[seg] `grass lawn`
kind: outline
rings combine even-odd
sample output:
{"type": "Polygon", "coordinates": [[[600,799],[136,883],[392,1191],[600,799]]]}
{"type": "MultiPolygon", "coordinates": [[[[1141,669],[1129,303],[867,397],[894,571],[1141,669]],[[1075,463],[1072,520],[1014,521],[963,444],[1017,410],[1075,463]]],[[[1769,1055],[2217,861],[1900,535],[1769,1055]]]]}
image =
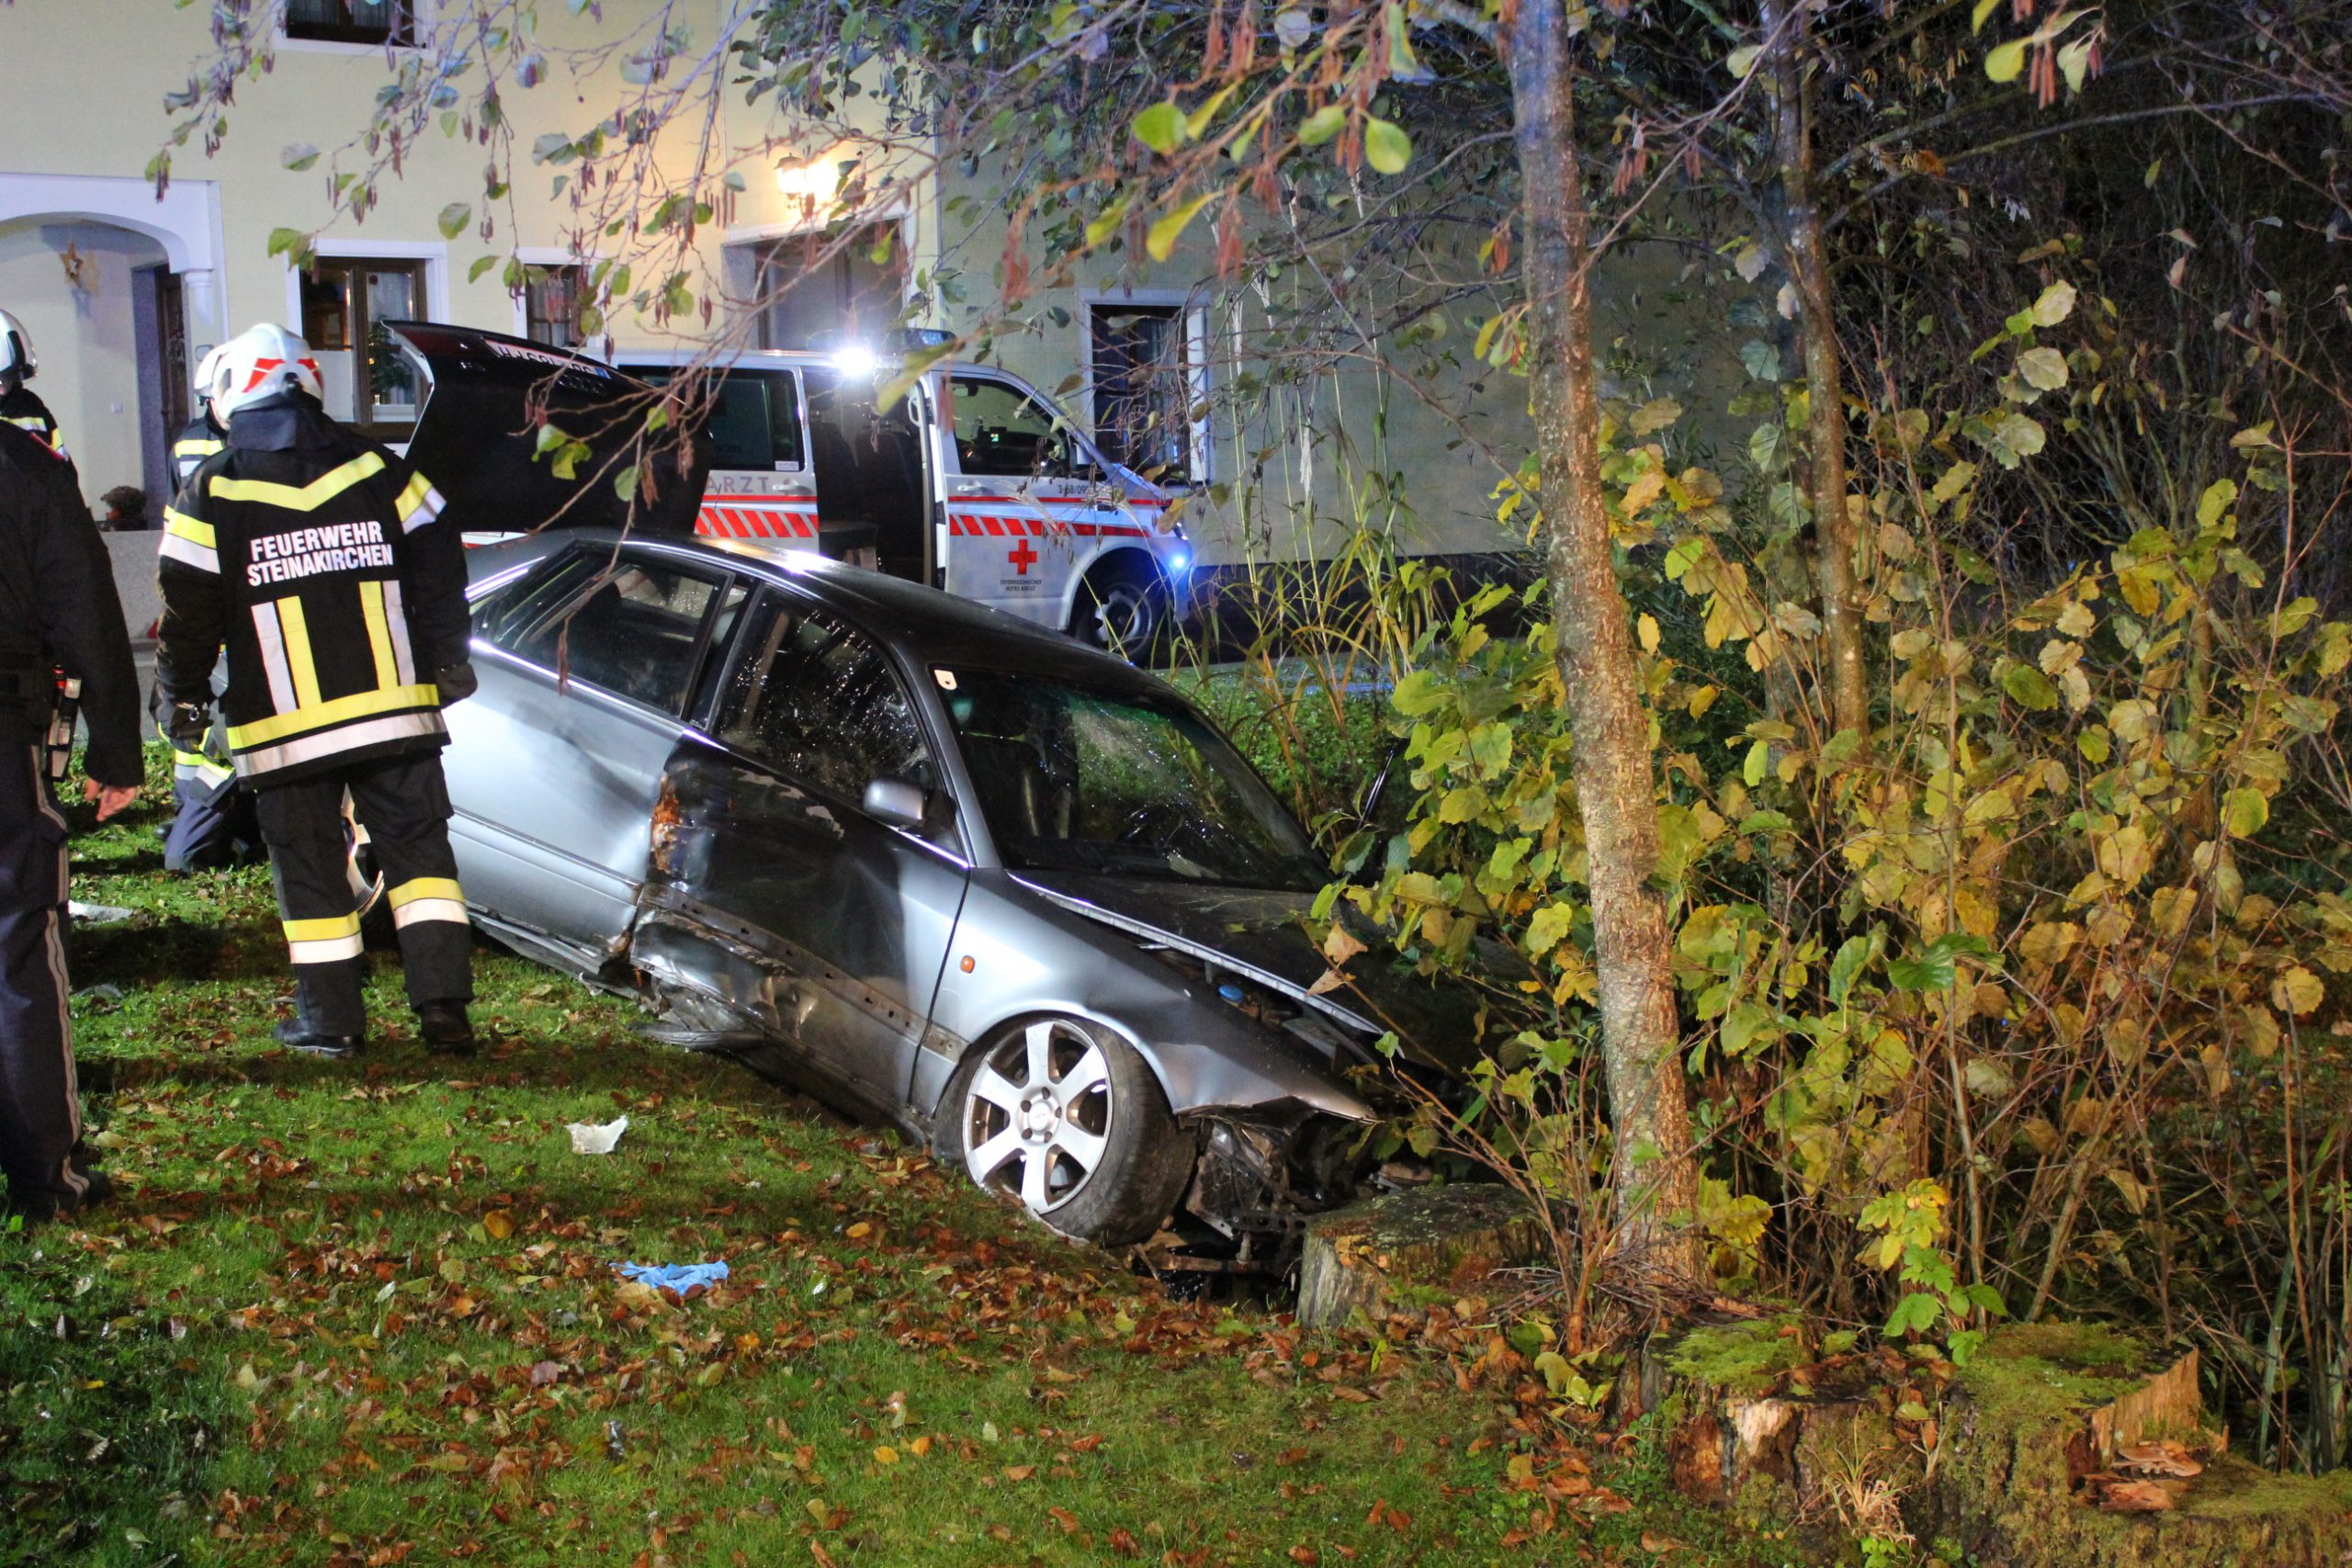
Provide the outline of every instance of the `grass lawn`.
{"type": "Polygon", "coordinates": [[[369,987],[378,1043],[361,1064],[313,1063],[268,1043],[288,987],[265,870],[173,878],[160,871],[157,804],[76,840],[75,897],[140,913],[74,936],[75,1019],[87,1121],[123,1197],[88,1222],[0,1237],[0,1563],[1080,1563],[1782,1562],[1792,1545],[1737,1539],[1663,1495],[1646,1449],[1604,1457],[1571,1434],[1488,1325],[1446,1321],[1401,1343],[1303,1336],[1265,1307],[1185,1303],[989,1202],[887,1133],[848,1126],[727,1061],[675,1053],[632,1035],[633,1010],[499,952],[480,950],[478,1023],[494,1043],[472,1064],[436,1062],[410,1040],[394,963],[378,958],[369,987]],[[731,1280],[684,1303],[620,1280],[611,1262],[729,1260],[731,1280]],[[628,1114],[630,1129],[609,1157],[573,1155],[563,1124],[628,1114]]]}

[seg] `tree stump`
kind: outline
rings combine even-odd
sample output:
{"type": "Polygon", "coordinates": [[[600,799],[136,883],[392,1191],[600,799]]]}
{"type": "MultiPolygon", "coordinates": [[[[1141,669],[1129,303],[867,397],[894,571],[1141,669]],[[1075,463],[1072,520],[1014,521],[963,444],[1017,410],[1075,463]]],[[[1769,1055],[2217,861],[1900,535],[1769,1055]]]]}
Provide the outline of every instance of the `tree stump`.
{"type": "Polygon", "coordinates": [[[1818,1521],[1860,1535],[1906,1529],[1921,1542],[1951,1541],[1984,1568],[2324,1568],[2352,1561],[2352,1472],[2312,1477],[2275,1474],[2231,1456],[2205,1419],[2197,1355],[2164,1358],[2132,1338],[2098,1326],[2044,1324],[1997,1329],[1938,1398],[1928,1370],[1890,1348],[1819,1358],[1804,1318],[1791,1314],[1750,1320],[1718,1320],[1652,1340],[1621,1384],[1621,1415],[1655,1412],[1674,1484],[1693,1500],[1734,1508],[1747,1520],[1818,1521]]]}
{"type": "Polygon", "coordinates": [[[1554,1265],[1550,1237],[1523,1199],[1504,1186],[1450,1183],[1385,1196],[1325,1213],[1309,1222],[1300,1262],[1297,1320],[1303,1326],[1340,1326],[1362,1312],[1371,1320],[1416,1313],[1478,1292],[1496,1269],[1526,1264],[1554,1265]]]}
{"type": "Polygon", "coordinates": [[[2352,1555],[2352,1474],[2291,1475],[2272,1472],[2225,1452],[2225,1438],[2206,1422],[2196,1354],[2165,1359],[2127,1336],[2089,1325],[2036,1324],[1998,1330],[1958,1378],[1946,1402],[1932,1486],[1923,1489],[1913,1510],[1918,1534],[1949,1536],[1994,1568],[2180,1568],[2206,1564],[2260,1564],[2264,1568],[2332,1568],[2352,1555]]]}

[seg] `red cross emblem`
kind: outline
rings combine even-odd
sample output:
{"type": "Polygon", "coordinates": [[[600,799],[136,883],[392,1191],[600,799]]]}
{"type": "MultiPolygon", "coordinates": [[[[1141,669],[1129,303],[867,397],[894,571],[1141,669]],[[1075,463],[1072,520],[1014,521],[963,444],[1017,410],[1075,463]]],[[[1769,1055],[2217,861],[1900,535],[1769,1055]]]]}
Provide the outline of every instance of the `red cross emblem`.
{"type": "Polygon", "coordinates": [[[1028,567],[1039,558],[1027,539],[1023,538],[1008,556],[1008,560],[1015,565],[1017,575],[1025,576],[1028,567]]]}

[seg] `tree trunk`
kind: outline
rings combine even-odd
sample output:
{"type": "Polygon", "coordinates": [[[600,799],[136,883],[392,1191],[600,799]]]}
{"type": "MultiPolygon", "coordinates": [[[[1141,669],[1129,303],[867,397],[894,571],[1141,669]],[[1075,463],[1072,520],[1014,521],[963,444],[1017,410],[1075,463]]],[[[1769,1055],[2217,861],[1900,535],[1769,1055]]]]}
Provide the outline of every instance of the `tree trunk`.
{"type": "Polygon", "coordinates": [[[1843,375],[1813,172],[1804,68],[1811,12],[1786,0],[1759,0],[1777,121],[1776,128],[1783,206],[1782,260],[1795,292],[1807,389],[1810,508],[1814,518],[1824,652],[1833,728],[1869,739],[1869,698],[1857,578],[1858,539],[1849,503],[1843,375]]]}
{"type": "Polygon", "coordinates": [[[1558,663],[1571,719],[1577,785],[1588,850],[1606,1079],[1614,1139],[1613,1183],[1619,1201],[1610,1269],[1621,1280],[1648,1278],[1677,1286],[1703,1278],[1701,1240],[1689,1223],[1697,1191],[1670,966],[1670,932],[1664,897],[1650,885],[1658,862],[1658,829],[1648,718],[1641,705],[1628,610],[1619,588],[1600,457],[1600,421],[1591,353],[1588,217],[1574,136],[1573,80],[1564,0],[1521,0],[1508,39],[1526,227],[1525,280],[1532,405],[1558,663]]]}

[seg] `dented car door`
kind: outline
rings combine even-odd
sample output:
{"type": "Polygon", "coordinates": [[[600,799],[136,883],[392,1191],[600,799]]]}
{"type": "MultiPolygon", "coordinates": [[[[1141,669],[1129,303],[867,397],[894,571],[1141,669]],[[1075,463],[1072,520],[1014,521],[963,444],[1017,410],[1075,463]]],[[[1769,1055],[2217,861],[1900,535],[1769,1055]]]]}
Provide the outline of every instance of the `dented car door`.
{"type": "Polygon", "coordinates": [[[746,590],[724,570],[648,547],[583,547],[560,558],[518,586],[513,606],[483,605],[473,648],[485,700],[453,706],[446,765],[458,814],[452,829],[462,873],[475,900],[492,919],[551,938],[592,969],[625,938],[645,870],[647,836],[664,763],[680,743],[686,708],[709,648],[723,644],[746,590]]]}
{"type": "Polygon", "coordinates": [[[789,1077],[816,1072],[889,1117],[899,1118],[962,903],[969,866],[952,815],[941,809],[921,824],[889,827],[863,809],[869,784],[896,780],[939,803],[943,778],[931,740],[896,669],[879,644],[786,590],[770,586],[751,608],[703,736],[691,734],[665,770],[653,858],[629,952],[660,995],[684,1043],[701,1034],[789,1077]]]}

